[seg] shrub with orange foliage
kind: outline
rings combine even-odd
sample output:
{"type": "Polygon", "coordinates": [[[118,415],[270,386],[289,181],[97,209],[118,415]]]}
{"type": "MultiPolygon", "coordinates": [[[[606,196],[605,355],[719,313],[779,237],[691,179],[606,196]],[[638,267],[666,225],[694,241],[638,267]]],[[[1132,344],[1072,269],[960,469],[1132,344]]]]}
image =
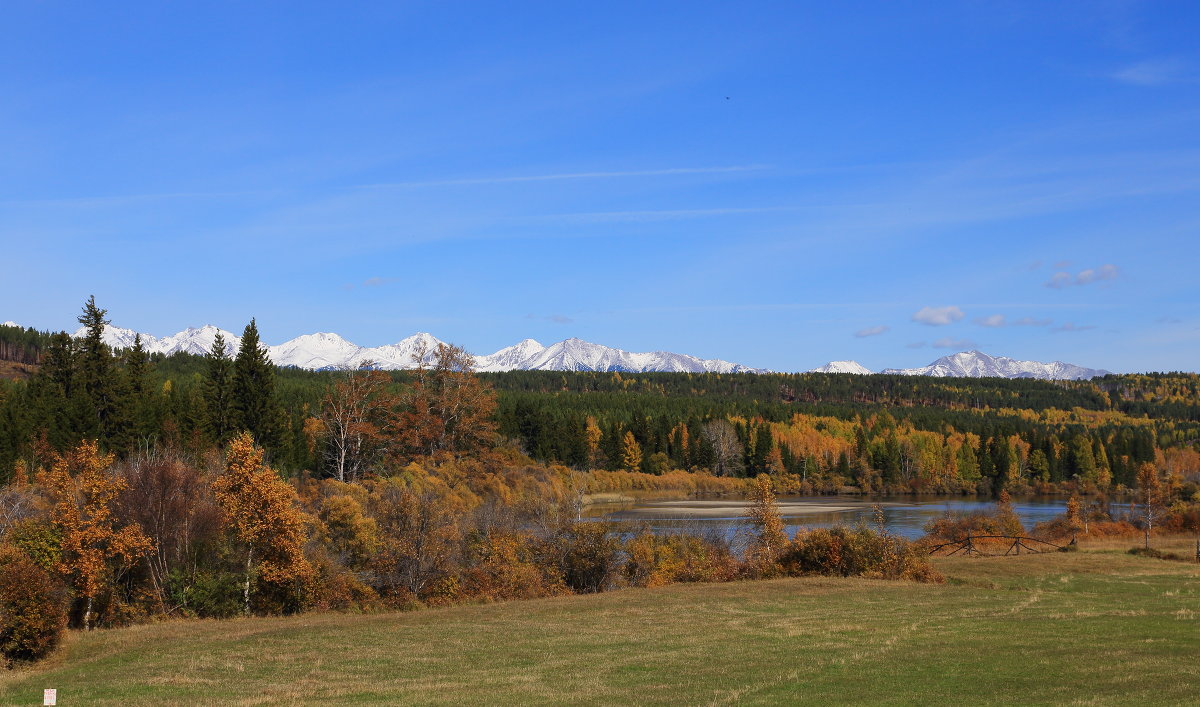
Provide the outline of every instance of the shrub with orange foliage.
{"type": "Polygon", "coordinates": [[[469,550],[463,578],[463,590],[467,595],[492,601],[535,598],[570,593],[561,576],[539,559],[537,550],[539,543],[528,533],[499,531],[491,533],[477,539],[469,550]]]}
{"type": "Polygon", "coordinates": [[[678,582],[722,582],[734,580],[739,575],[739,566],[728,545],[715,538],[686,534],[659,535],[646,531],[629,539],[626,543],[626,555],[625,576],[630,585],[650,587],[663,586],[678,582]]]}
{"type": "Polygon", "coordinates": [[[780,559],[779,564],[784,573],[790,576],[813,574],[837,576],[861,576],[871,578],[940,583],[945,581],[943,576],[932,567],[926,554],[916,545],[902,538],[865,527],[854,528],[836,527],[811,529],[797,534],[780,559]]]}
{"type": "Polygon", "coordinates": [[[10,666],[16,662],[37,660],[49,654],[60,642],[67,624],[65,588],[48,572],[23,553],[11,547],[0,548],[0,654],[10,666]]]}

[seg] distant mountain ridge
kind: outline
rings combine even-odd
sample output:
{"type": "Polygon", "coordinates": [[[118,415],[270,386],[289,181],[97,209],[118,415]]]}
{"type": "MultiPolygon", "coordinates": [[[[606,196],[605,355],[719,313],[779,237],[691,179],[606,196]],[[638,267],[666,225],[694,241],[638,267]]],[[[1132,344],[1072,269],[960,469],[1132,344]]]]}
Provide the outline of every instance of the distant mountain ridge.
{"type": "Polygon", "coordinates": [[[868,375],[874,372],[855,361],[849,361],[831,361],[821,366],[808,370],[809,373],[845,373],[861,375],[868,375]]]}
{"type": "Polygon", "coordinates": [[[936,377],[979,377],[1032,378],[1054,380],[1074,380],[1106,375],[1111,372],[1101,369],[1093,369],[1058,361],[1048,363],[1018,360],[1006,357],[994,357],[979,351],[968,351],[941,357],[925,367],[902,369],[886,369],[880,372],[886,374],[916,375],[936,377]]]}
{"type": "MultiPolygon", "coordinates": [[[[520,370],[727,373],[765,373],[769,371],[719,359],[704,359],[674,352],[632,352],[572,338],[547,346],[528,338],[490,354],[476,356],[476,371],[489,372],[520,370]]],[[[428,333],[417,333],[392,344],[376,347],[360,347],[335,333],[306,334],[267,349],[270,359],[278,365],[318,370],[358,367],[363,362],[372,360],[379,369],[392,370],[412,368],[416,352],[423,347],[427,364],[440,340],[428,333]]],[[[942,357],[924,367],[882,370],[882,374],[942,377],[991,377],[1060,380],[1087,379],[1110,372],[1058,361],[1047,363],[992,356],[979,351],[966,351],[942,357]]],[[[210,350],[217,334],[224,336],[226,354],[235,355],[241,337],[209,324],[164,337],[141,334],[143,345],[148,351],[166,354],[184,353],[202,355],[210,350]]],[[[815,373],[870,375],[873,371],[854,361],[833,361],[807,371],[815,373]]],[[[114,348],[130,348],[138,332],[109,325],[104,332],[105,342],[114,348]]],[[[8,320],[5,326],[21,326],[8,320]]],[[[83,328],[73,334],[81,337],[83,328]]]]}
{"type": "MultiPolygon", "coordinates": [[[[671,352],[632,352],[572,338],[547,347],[530,338],[490,354],[476,356],[476,370],[483,372],[498,372],[514,370],[729,373],[766,371],[718,359],[707,359],[671,352]]],[[[377,347],[361,347],[334,333],[305,334],[278,345],[267,347],[269,358],[278,365],[315,370],[354,368],[367,361],[384,370],[399,370],[413,367],[417,351],[423,346],[425,351],[424,362],[430,363],[440,339],[422,331],[396,343],[377,347]]],[[[225,338],[225,351],[232,356],[240,345],[240,337],[211,325],[197,328],[190,328],[168,337],[141,334],[142,345],[150,352],[170,355],[179,352],[202,355],[210,350],[218,332],[225,338]]],[[[108,324],[104,333],[104,341],[115,349],[132,347],[138,332],[108,324]]],[[[86,332],[81,327],[73,336],[80,337],[86,332]]]]}

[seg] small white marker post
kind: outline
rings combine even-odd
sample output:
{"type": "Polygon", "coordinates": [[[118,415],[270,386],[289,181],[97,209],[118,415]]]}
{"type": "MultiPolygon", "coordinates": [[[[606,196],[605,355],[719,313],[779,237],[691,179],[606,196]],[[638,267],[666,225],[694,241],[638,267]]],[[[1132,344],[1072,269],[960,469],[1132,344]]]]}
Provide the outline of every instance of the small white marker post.
{"type": "Polygon", "coordinates": [[[56,689],[44,689],[43,706],[56,706],[57,694],[56,689]]]}

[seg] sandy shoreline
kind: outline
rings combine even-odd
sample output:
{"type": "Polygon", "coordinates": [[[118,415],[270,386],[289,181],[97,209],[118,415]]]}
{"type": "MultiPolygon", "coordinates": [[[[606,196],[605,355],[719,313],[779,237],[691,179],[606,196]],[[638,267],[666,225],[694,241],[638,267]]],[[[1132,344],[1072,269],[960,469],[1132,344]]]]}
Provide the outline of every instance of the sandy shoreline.
{"type": "MultiPolygon", "coordinates": [[[[644,503],[635,508],[623,509],[622,514],[674,518],[733,517],[745,517],[749,515],[752,502],[748,500],[682,500],[678,501],[663,501],[644,503]]],[[[833,503],[818,501],[784,501],[776,503],[780,514],[786,517],[816,514],[856,511],[870,508],[875,505],[883,507],[901,505],[893,503],[833,503]]]]}

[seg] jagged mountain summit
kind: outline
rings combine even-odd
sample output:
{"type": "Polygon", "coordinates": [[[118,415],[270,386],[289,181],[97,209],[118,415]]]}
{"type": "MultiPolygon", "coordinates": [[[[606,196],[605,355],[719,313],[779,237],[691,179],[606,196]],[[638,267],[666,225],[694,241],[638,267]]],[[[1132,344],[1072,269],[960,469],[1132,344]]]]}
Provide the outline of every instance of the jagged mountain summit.
{"type": "MultiPolygon", "coordinates": [[[[629,372],[704,372],[733,373],[766,371],[718,359],[701,359],[690,355],[668,352],[637,353],[571,338],[546,347],[531,338],[489,354],[476,357],[476,369],[485,372],[517,370],[610,371],[629,372]]],[[[315,370],[355,368],[368,361],[384,371],[414,367],[414,356],[423,348],[425,363],[431,362],[440,340],[428,333],[418,333],[392,344],[376,347],[361,347],[334,333],[305,334],[278,345],[267,347],[270,359],[278,365],[315,370]]],[[[141,334],[142,344],[149,352],[170,355],[179,352],[202,355],[210,350],[217,333],[224,335],[227,353],[233,356],[240,344],[240,337],[211,325],[198,328],[190,328],[168,337],[141,334]]],[[[137,331],[109,325],[105,327],[104,342],[115,349],[132,348],[137,331]]],[[[82,327],[74,335],[81,338],[85,331],[82,327]]]]}
{"type": "Polygon", "coordinates": [[[1006,357],[994,357],[979,351],[966,351],[942,357],[924,367],[904,369],[885,369],[881,373],[888,374],[917,375],[939,377],[978,377],[1033,378],[1052,380],[1068,380],[1087,379],[1108,374],[1106,370],[1088,368],[1058,361],[1048,363],[1018,360],[1006,357]]]}
{"type": "MultiPolygon", "coordinates": [[[[708,372],[723,373],[762,372],[766,371],[718,359],[701,359],[688,355],[662,351],[641,353],[630,352],[589,342],[576,338],[572,338],[557,343],[536,352],[530,357],[516,364],[513,368],[521,370],[606,371],[637,372],[708,372]]],[[[498,352],[485,359],[491,359],[502,352],[498,352]]]]}
{"type": "Polygon", "coordinates": [[[855,361],[831,361],[821,366],[811,369],[806,372],[813,373],[845,373],[863,375],[868,375],[874,372],[855,361]]]}
{"type": "Polygon", "coordinates": [[[518,369],[522,363],[538,355],[547,348],[534,339],[527,338],[512,346],[503,348],[489,355],[476,357],[476,370],[486,372],[497,372],[518,369]]]}

